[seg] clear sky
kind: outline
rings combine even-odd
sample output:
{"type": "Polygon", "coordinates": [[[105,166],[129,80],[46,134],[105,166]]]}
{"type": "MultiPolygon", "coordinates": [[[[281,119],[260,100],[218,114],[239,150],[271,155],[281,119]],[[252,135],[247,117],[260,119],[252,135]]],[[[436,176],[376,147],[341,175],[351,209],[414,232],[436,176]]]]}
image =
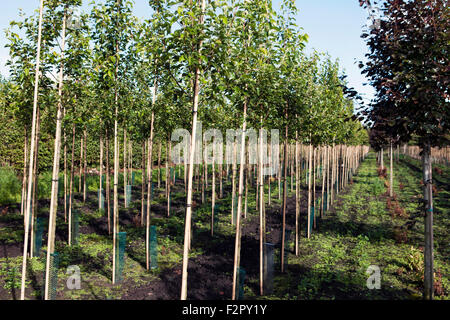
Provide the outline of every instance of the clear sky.
{"type": "MultiPolygon", "coordinates": [[[[328,52],[333,59],[339,59],[342,68],[348,76],[349,85],[353,87],[366,98],[370,99],[375,91],[369,86],[362,86],[366,79],[361,74],[356,62],[364,59],[367,48],[361,36],[362,28],[366,22],[367,12],[358,6],[359,0],[296,0],[296,4],[299,11],[297,18],[297,25],[303,28],[305,33],[309,34],[308,52],[314,48],[321,52],[328,52]]],[[[9,55],[8,48],[4,48],[6,41],[4,30],[9,27],[9,21],[19,19],[19,8],[23,9],[26,14],[30,14],[39,7],[39,0],[1,0],[0,21],[0,73],[4,76],[8,76],[8,70],[5,64],[9,55]]],[[[135,0],[134,13],[139,18],[148,17],[151,13],[147,0],[135,0]]],[[[281,0],[273,0],[274,8],[278,8],[281,0]]],[[[87,8],[91,0],[83,0],[83,7],[87,8]]]]}

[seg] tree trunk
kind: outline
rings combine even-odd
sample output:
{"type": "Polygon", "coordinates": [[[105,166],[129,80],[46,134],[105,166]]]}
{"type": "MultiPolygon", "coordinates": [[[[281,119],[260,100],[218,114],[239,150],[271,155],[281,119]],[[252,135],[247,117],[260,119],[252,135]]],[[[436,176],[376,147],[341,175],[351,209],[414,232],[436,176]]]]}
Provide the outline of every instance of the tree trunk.
{"type": "Polygon", "coordinates": [[[219,198],[222,199],[223,197],[223,166],[221,161],[218,166],[219,174],[219,198]]]}
{"type": "Polygon", "coordinates": [[[321,153],[322,165],[321,164],[322,172],[322,183],[321,200],[320,213],[320,217],[323,218],[324,204],[325,185],[326,173],[325,167],[326,165],[326,150],[323,146],[321,149],[321,153]]]}
{"type": "Polygon", "coordinates": [[[37,114],[36,137],[35,150],[35,154],[33,178],[33,193],[32,197],[33,201],[31,216],[31,232],[30,257],[33,257],[34,251],[34,223],[38,208],[38,188],[37,183],[39,171],[38,158],[39,147],[40,127],[40,110],[38,107],[37,114]]]}
{"type": "MultiPolygon", "coordinates": [[[[118,215],[119,211],[118,204],[118,193],[119,171],[119,152],[118,129],[118,100],[119,96],[118,85],[118,78],[119,58],[120,60],[119,51],[119,43],[116,39],[116,62],[114,78],[115,86],[114,85],[115,97],[115,106],[114,129],[114,183],[113,187],[114,191],[113,200],[113,258],[112,281],[114,285],[116,282],[116,249],[117,234],[119,231],[118,215]]],[[[120,10],[121,0],[117,0],[117,8],[119,12],[120,10]]]]}
{"type": "MultiPolygon", "coordinates": [[[[152,109],[150,129],[150,136],[148,142],[147,167],[147,201],[146,224],[146,269],[149,270],[151,261],[150,254],[150,230],[151,218],[150,214],[151,208],[152,169],[153,164],[152,159],[153,144],[154,134],[154,108],[152,109]]],[[[152,101],[152,108],[153,108],[156,100],[157,83],[155,78],[154,85],[152,101]]]]}
{"type": "Polygon", "coordinates": [[[247,97],[244,101],[243,122],[242,133],[241,138],[240,163],[239,174],[238,197],[237,209],[236,218],[236,226],[235,249],[234,261],[233,280],[233,289],[232,300],[236,300],[236,291],[238,288],[238,275],[240,263],[241,237],[241,227],[242,205],[243,193],[244,179],[245,157],[246,144],[247,108],[247,97]]]}
{"type": "Polygon", "coordinates": [[[284,183],[283,190],[283,194],[282,229],[282,233],[281,254],[281,272],[284,272],[284,263],[285,241],[286,220],[287,202],[287,197],[288,187],[287,183],[288,167],[288,127],[287,123],[288,119],[288,106],[286,103],[285,116],[286,123],[285,130],[284,155],[284,169],[283,180],[284,178],[283,185],[284,183]]]}
{"type": "Polygon", "coordinates": [[[81,137],[80,142],[80,148],[79,173],[79,177],[78,192],[81,193],[82,191],[82,179],[83,157],[83,150],[84,152],[83,143],[83,137],[81,137]]]}
{"type": "Polygon", "coordinates": [[[86,180],[87,168],[87,133],[86,128],[85,126],[84,133],[84,156],[83,177],[84,175],[83,184],[83,203],[85,203],[87,195],[87,184],[86,180]]]}
{"type": "Polygon", "coordinates": [[[231,222],[234,226],[234,220],[233,218],[235,214],[234,209],[235,211],[235,204],[236,198],[235,200],[236,188],[236,181],[235,183],[236,177],[236,161],[237,163],[236,154],[236,143],[234,140],[233,144],[233,148],[232,165],[232,195],[231,193],[232,198],[231,217],[231,222]]]}
{"type": "Polygon", "coordinates": [[[159,142],[158,147],[158,189],[160,188],[161,180],[161,171],[160,167],[161,161],[161,152],[162,146],[161,142],[159,142]]]}
{"type": "Polygon", "coordinates": [[[215,235],[214,234],[214,212],[216,193],[216,182],[215,175],[216,177],[215,168],[215,160],[216,146],[215,137],[214,140],[213,145],[212,164],[212,185],[211,204],[212,208],[211,213],[211,236],[215,235]]]}
{"type": "Polygon", "coordinates": [[[72,140],[71,161],[71,173],[70,177],[69,196],[69,208],[68,217],[69,215],[68,222],[68,244],[70,247],[71,243],[71,235],[72,229],[71,231],[72,222],[71,224],[72,218],[72,200],[73,202],[74,181],[75,167],[74,169],[75,153],[75,124],[73,124],[72,127],[72,140]]]}
{"type": "Polygon", "coordinates": [[[313,224],[313,228],[316,229],[316,218],[317,214],[316,201],[316,180],[317,158],[316,153],[317,155],[317,149],[313,147],[313,161],[312,174],[313,178],[312,197],[312,206],[314,209],[313,224]]]}
{"type": "MultiPolygon", "coordinates": [[[[46,265],[45,280],[45,300],[50,300],[50,295],[49,289],[50,281],[50,255],[54,252],[55,242],[56,220],[58,204],[58,194],[59,172],[60,163],[61,143],[62,110],[62,100],[63,78],[63,62],[61,62],[60,69],[58,93],[57,117],[56,122],[56,128],[54,148],[53,170],[52,175],[52,183],[50,207],[49,221],[46,265]]],[[[66,13],[64,13],[62,34],[61,55],[61,59],[64,59],[66,24],[66,13]]]]}
{"type": "Polygon", "coordinates": [[[109,133],[107,128],[106,131],[106,203],[108,222],[108,233],[110,236],[111,232],[111,212],[110,207],[111,209],[110,202],[110,146],[109,133]]]}
{"type": "Polygon", "coordinates": [[[101,210],[101,203],[103,192],[103,150],[103,138],[101,134],[100,135],[100,157],[99,176],[99,191],[100,193],[98,198],[99,203],[98,204],[99,210],[101,210]]]}
{"type": "Polygon", "coordinates": [[[25,285],[27,266],[27,256],[29,237],[29,217],[31,205],[32,179],[34,164],[34,150],[36,126],[36,117],[38,105],[39,74],[40,66],[41,41],[42,37],[42,30],[43,12],[44,0],[40,0],[38,36],[37,48],[36,67],[35,71],[34,94],[33,109],[32,124],[30,153],[28,181],[27,202],[25,212],[25,226],[24,245],[22,265],[21,288],[21,300],[25,300],[25,285]]]}
{"type": "Polygon", "coordinates": [[[125,128],[124,127],[123,133],[124,131],[123,146],[123,182],[124,186],[123,190],[124,198],[124,207],[126,208],[128,207],[127,200],[127,193],[126,191],[128,183],[127,168],[127,132],[125,128]]]}
{"type": "Polygon", "coordinates": [[[167,142],[168,147],[168,151],[166,157],[167,161],[166,159],[167,165],[166,164],[167,172],[167,177],[168,175],[167,184],[167,215],[169,218],[170,214],[170,198],[172,179],[171,174],[172,168],[170,160],[171,146],[171,141],[169,138],[167,142]]]}
{"type": "Polygon", "coordinates": [[[390,184],[389,189],[390,197],[393,197],[393,148],[392,143],[391,141],[390,148],[390,184]]]}
{"type": "MultiPolygon", "coordinates": [[[[21,215],[24,216],[24,214],[26,203],[26,194],[27,174],[27,158],[28,140],[27,129],[25,126],[25,132],[24,151],[24,164],[23,169],[24,167],[23,174],[22,190],[21,203],[21,215]]],[[[25,222],[24,225],[25,227],[25,222]]]]}
{"type": "MultiPolygon", "coordinates": [[[[260,184],[259,189],[259,200],[260,228],[259,240],[260,248],[259,246],[260,252],[260,263],[259,267],[260,275],[260,295],[262,296],[264,293],[264,236],[265,232],[264,225],[263,200],[264,196],[263,195],[263,130],[261,126],[259,134],[259,155],[258,159],[259,165],[259,180],[260,184]]],[[[260,121],[260,122],[262,126],[262,121],[260,121]]]]}
{"type": "Polygon", "coordinates": [[[425,236],[424,259],[425,263],[424,278],[424,294],[423,296],[425,300],[432,300],[434,296],[434,267],[433,238],[433,206],[432,183],[432,174],[431,151],[431,147],[428,141],[423,147],[422,161],[423,171],[424,191],[425,213],[425,236]]]}
{"type": "Polygon", "coordinates": [[[146,179],[145,162],[146,155],[145,148],[146,150],[145,145],[146,145],[145,140],[143,140],[142,145],[142,150],[141,177],[142,177],[141,182],[141,226],[145,225],[144,224],[144,210],[145,192],[145,179],[146,179]]]}
{"type": "Polygon", "coordinates": [[[300,157],[299,152],[298,131],[296,131],[295,152],[295,202],[296,206],[295,227],[295,253],[297,257],[299,254],[299,227],[300,207],[300,189],[301,185],[300,178],[300,167],[299,163],[300,157]]]}
{"type": "MultiPolygon", "coordinates": [[[[196,138],[197,134],[197,118],[199,98],[200,67],[196,67],[193,85],[193,113],[192,128],[190,149],[189,164],[188,185],[186,205],[185,236],[184,241],[183,258],[182,277],[181,300],[187,300],[187,278],[188,256],[190,246],[191,232],[192,201],[193,173],[196,138]]],[[[206,0],[199,0],[201,3],[201,13],[199,21],[200,25],[202,25],[204,20],[204,15],[206,4],[206,0]]],[[[198,53],[200,53],[202,46],[202,41],[200,41],[198,47],[198,53]]]]}
{"type": "MultiPolygon", "coordinates": [[[[68,180],[67,169],[67,144],[66,133],[65,128],[63,128],[63,132],[64,150],[64,221],[67,222],[67,201],[68,187],[68,183],[67,178],[68,180]]],[[[64,107],[64,118],[66,114],[66,109],[64,107]]]]}
{"type": "Polygon", "coordinates": [[[329,202],[330,196],[330,169],[329,171],[330,163],[330,146],[327,145],[326,148],[326,185],[327,191],[326,203],[326,208],[328,211],[330,200],[329,202]]]}
{"type": "Polygon", "coordinates": [[[310,234],[311,232],[310,228],[311,216],[311,203],[312,191],[311,186],[312,178],[311,174],[312,162],[312,145],[310,141],[309,149],[309,153],[308,172],[308,208],[307,227],[307,235],[308,239],[310,238],[310,234]]]}
{"type": "MultiPolygon", "coordinates": [[[[268,205],[271,206],[271,191],[272,177],[273,177],[271,173],[268,178],[268,205]]],[[[268,148],[269,168],[272,168],[273,163],[272,162],[272,148],[271,144],[268,144],[268,148]]],[[[272,171],[272,169],[269,170],[272,171]]]]}

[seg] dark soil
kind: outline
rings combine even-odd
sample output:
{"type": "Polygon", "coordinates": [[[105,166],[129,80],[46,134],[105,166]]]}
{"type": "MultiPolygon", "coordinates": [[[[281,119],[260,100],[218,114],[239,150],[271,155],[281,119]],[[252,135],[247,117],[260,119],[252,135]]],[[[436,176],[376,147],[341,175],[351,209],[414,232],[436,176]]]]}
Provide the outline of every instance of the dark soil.
{"type": "MultiPolygon", "coordinates": [[[[235,241],[235,236],[225,236],[217,231],[212,239],[209,231],[194,233],[192,247],[203,249],[203,254],[189,260],[188,271],[188,299],[196,300],[215,299],[230,299],[232,292],[232,285],[235,241]]],[[[179,265],[173,268],[163,270],[158,275],[158,279],[142,286],[137,287],[133,281],[126,281],[121,283],[122,299],[129,300],[138,300],[179,299],[181,290],[181,260],[179,265]]],[[[241,267],[246,270],[246,278],[251,279],[259,279],[259,216],[254,209],[249,207],[247,219],[243,219],[241,246],[241,267]]],[[[276,248],[281,247],[282,213],[282,207],[278,204],[266,207],[266,228],[268,232],[266,241],[275,244],[276,248]]],[[[140,215],[141,185],[133,188],[134,207],[127,209],[120,209],[119,216],[121,226],[136,224],[134,217],[140,215]]],[[[80,233],[87,234],[93,233],[103,236],[108,236],[107,216],[94,219],[89,219],[87,225],[80,225],[80,233]]],[[[0,242],[0,258],[6,258],[22,256],[24,240],[13,243],[7,243],[0,242]]],[[[56,241],[67,243],[67,223],[64,223],[64,199],[60,199],[58,205],[58,220],[56,232],[56,241]]],[[[291,230],[291,241],[295,240],[295,196],[288,197],[286,219],[286,230],[291,230]]],[[[299,230],[301,237],[305,237],[307,221],[307,190],[304,185],[301,191],[301,205],[299,230]]],[[[84,215],[96,211],[99,205],[96,192],[89,192],[87,202],[79,209],[84,215]]],[[[158,205],[152,205],[152,217],[162,218],[167,216],[166,205],[166,199],[162,198],[158,205]]],[[[171,214],[184,216],[185,205],[184,201],[174,199],[171,203],[171,214]]],[[[48,219],[49,199],[38,200],[38,215],[48,219]]],[[[80,263],[84,265],[91,265],[91,269],[102,269],[103,260],[100,256],[98,261],[85,261],[86,257],[79,256],[80,263]]],[[[0,288],[0,299],[13,299],[18,293],[0,288]]],[[[11,222],[0,222],[0,227],[8,226],[15,228],[22,228],[21,220],[11,222]]],[[[178,185],[171,187],[173,193],[184,191],[182,179],[178,179],[178,185]]],[[[20,206],[14,205],[7,208],[6,213],[20,213],[20,206]]],[[[231,194],[231,186],[224,181],[224,198],[231,194]]],[[[201,193],[194,193],[194,204],[201,204],[201,193]]],[[[74,193],[75,203],[82,203],[82,193],[74,193]]],[[[131,250],[127,256],[136,260],[142,264],[146,263],[139,257],[134,257],[131,250]]],[[[35,290],[40,290],[36,280],[31,282],[35,290]]],[[[320,198],[321,188],[317,187],[315,196],[320,198]]],[[[162,183],[159,193],[164,193],[164,183],[162,183]]],[[[30,288],[27,297],[33,299],[30,288]]],[[[119,189],[119,195],[123,197],[123,190],[119,189]]],[[[118,204],[123,205],[123,201],[121,197],[118,204]]],[[[272,199],[277,199],[279,195],[273,195],[272,199]]],[[[274,191],[276,183],[273,183],[272,193],[274,191]]],[[[0,212],[4,211],[5,207],[0,207],[0,212]]],[[[35,275],[37,279],[43,275],[35,275]]],[[[43,239],[48,238],[45,233],[43,239]]]]}

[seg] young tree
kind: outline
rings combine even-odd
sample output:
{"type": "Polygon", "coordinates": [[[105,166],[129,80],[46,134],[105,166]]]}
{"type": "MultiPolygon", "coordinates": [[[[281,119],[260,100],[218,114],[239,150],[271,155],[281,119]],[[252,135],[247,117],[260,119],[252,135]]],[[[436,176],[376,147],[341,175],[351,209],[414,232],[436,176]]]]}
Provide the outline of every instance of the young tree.
{"type": "MultiPolygon", "coordinates": [[[[395,117],[391,118],[389,125],[397,130],[399,135],[409,138],[413,134],[417,135],[422,152],[424,191],[425,245],[424,295],[424,299],[432,299],[434,294],[433,237],[433,222],[432,175],[430,153],[432,146],[448,145],[448,132],[450,125],[450,110],[448,106],[450,77],[448,77],[449,54],[448,48],[450,20],[448,18],[448,6],[446,0],[435,0],[431,1],[419,0],[408,1],[404,0],[390,0],[383,2],[381,19],[374,24],[370,31],[363,34],[369,48],[368,63],[360,65],[370,80],[371,85],[376,89],[376,103],[395,117]]],[[[379,108],[374,108],[370,116],[376,122],[379,108]]],[[[371,7],[371,1],[359,0],[360,6],[371,7]]]]}

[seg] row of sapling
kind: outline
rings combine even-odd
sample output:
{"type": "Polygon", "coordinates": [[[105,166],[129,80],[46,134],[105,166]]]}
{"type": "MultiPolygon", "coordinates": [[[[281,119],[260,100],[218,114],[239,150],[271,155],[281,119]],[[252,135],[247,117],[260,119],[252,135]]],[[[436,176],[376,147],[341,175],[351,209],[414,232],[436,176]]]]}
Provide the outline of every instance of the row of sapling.
{"type": "MultiPolygon", "coordinates": [[[[387,1],[382,3],[382,15],[362,37],[366,39],[369,49],[367,64],[360,63],[363,70],[370,80],[370,84],[376,89],[375,101],[362,112],[373,124],[381,126],[380,134],[388,133],[390,149],[395,140],[410,141],[414,135],[421,150],[424,186],[422,207],[425,225],[424,254],[424,299],[433,299],[434,293],[433,224],[433,209],[431,148],[448,146],[448,138],[450,114],[448,106],[448,90],[449,86],[448,67],[449,63],[448,46],[448,31],[449,27],[448,6],[446,0],[426,1],[400,1],[387,1]]],[[[371,0],[359,0],[361,6],[372,8],[371,0]]]]}
{"type": "MultiPolygon", "coordinates": [[[[45,60],[46,70],[58,72],[56,91],[49,85],[44,86],[57,109],[49,108],[45,114],[51,114],[55,124],[46,275],[45,298],[49,299],[50,255],[54,253],[60,165],[64,164],[64,216],[68,223],[68,245],[72,244],[73,195],[76,191],[74,177],[79,175],[78,192],[82,192],[84,203],[88,196],[88,164],[99,164],[99,210],[104,188],[106,201],[104,208],[113,242],[112,282],[116,283],[117,235],[119,231],[119,182],[120,160],[122,155],[125,208],[129,202],[127,190],[136,168],[141,170],[140,224],[145,226],[146,266],[150,269],[150,235],[154,159],[158,162],[157,184],[164,180],[168,217],[171,213],[171,185],[183,182],[186,195],[186,211],[182,274],[181,299],[187,299],[188,254],[191,249],[195,184],[204,204],[208,204],[208,194],[211,189],[211,236],[214,236],[215,206],[217,200],[225,197],[224,185],[232,183],[230,223],[236,225],[232,299],[238,298],[242,225],[249,212],[257,210],[259,217],[260,263],[260,293],[264,294],[264,244],[266,240],[266,204],[271,205],[273,179],[278,178],[278,198],[282,203],[280,215],[282,221],[281,268],[284,272],[285,237],[288,193],[295,190],[296,208],[295,253],[299,255],[301,181],[305,177],[308,187],[308,219],[307,238],[311,236],[310,225],[317,226],[313,207],[322,215],[333,202],[337,193],[344,188],[368,149],[360,146],[361,124],[347,120],[353,111],[351,104],[343,95],[338,74],[338,65],[326,58],[322,61],[318,53],[307,58],[302,50],[307,39],[293,23],[296,8],[291,1],[284,1],[282,7],[283,15],[276,15],[268,0],[235,2],[231,5],[220,1],[212,5],[204,0],[181,2],[176,11],[171,10],[171,2],[155,1],[152,5],[153,14],[150,20],[139,22],[131,14],[131,1],[111,0],[95,6],[89,16],[81,15],[78,28],[70,28],[71,9],[80,5],[80,1],[64,2],[54,0],[41,6],[39,24],[49,26],[37,30],[47,40],[27,50],[38,49],[37,63],[20,60],[13,65],[18,76],[36,63],[33,112],[21,115],[26,124],[32,123],[29,153],[26,144],[24,150],[29,159],[23,183],[28,185],[28,192],[23,191],[24,202],[25,234],[21,299],[24,295],[30,224],[29,217],[37,157],[38,100],[40,48],[55,58],[45,60]],[[212,165],[205,160],[207,140],[197,139],[199,119],[205,122],[205,128],[218,129],[222,132],[231,127],[242,129],[231,144],[232,150],[212,148],[212,165]],[[170,134],[178,127],[191,127],[189,146],[182,151],[184,178],[176,179],[172,155],[174,147],[170,134]],[[250,150],[245,143],[249,127],[257,128],[257,164],[250,163],[250,150]],[[263,135],[263,129],[280,131],[281,144],[273,147],[263,135]],[[256,199],[255,209],[248,207],[248,198],[253,186],[256,199]],[[89,145],[97,145],[95,160],[89,161],[89,145]],[[193,165],[197,149],[203,150],[199,164],[193,165]],[[279,170],[267,173],[266,161],[279,170]],[[225,167],[220,161],[225,151],[228,158],[225,167]],[[316,185],[321,185],[319,206],[316,192],[316,185]],[[165,177],[161,176],[162,159],[165,167],[165,177]],[[79,146],[79,161],[74,153],[79,146]],[[264,194],[268,183],[269,195],[264,194]],[[177,23],[181,25],[177,28],[170,28],[177,23]],[[279,152],[280,158],[272,159],[279,152]]],[[[29,81],[20,84],[31,92],[29,81]]],[[[36,24],[33,19],[28,29],[33,31],[36,24]]]]}

